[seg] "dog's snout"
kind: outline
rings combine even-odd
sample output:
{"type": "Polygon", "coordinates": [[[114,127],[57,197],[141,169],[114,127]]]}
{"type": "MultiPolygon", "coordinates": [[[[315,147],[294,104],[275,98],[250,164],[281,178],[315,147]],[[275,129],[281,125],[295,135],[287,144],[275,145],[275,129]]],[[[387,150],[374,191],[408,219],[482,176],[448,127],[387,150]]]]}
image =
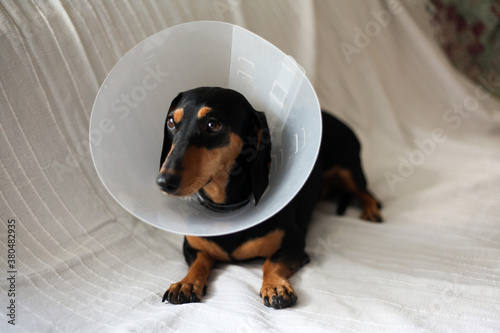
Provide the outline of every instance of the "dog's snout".
{"type": "Polygon", "coordinates": [[[156,181],[161,190],[169,194],[173,194],[179,189],[181,181],[181,177],[179,175],[164,173],[160,173],[158,176],[156,181]]]}

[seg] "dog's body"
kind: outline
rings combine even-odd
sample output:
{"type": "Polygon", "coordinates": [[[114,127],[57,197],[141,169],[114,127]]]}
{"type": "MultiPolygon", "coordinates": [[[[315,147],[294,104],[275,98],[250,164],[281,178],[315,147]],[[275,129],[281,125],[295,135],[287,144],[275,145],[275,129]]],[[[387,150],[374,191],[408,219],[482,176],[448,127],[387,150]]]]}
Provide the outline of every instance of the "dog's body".
{"type": "MultiPolygon", "coordinates": [[[[171,285],[162,299],[175,304],[199,301],[205,293],[208,276],[217,261],[238,261],[261,257],[266,259],[263,268],[263,283],[260,291],[264,304],[276,308],[284,308],[294,304],[298,298],[288,279],[299,268],[310,260],[304,251],[307,226],[316,203],[322,198],[330,198],[337,194],[339,201],[337,213],[343,214],[351,198],[356,197],[362,205],[362,218],[371,221],[382,222],[378,203],[368,191],[359,156],[360,146],[353,132],[338,120],[323,112],[322,117],[324,130],[318,159],[306,183],[292,201],[270,219],[256,226],[233,234],[213,237],[200,237],[186,236],[184,242],[184,255],[190,267],[185,279],[171,285]]],[[[167,117],[160,172],[157,182],[164,193],[176,196],[187,196],[198,192],[208,208],[221,211],[233,209],[249,202],[249,197],[253,194],[256,205],[267,187],[271,144],[264,114],[253,109],[242,95],[229,89],[202,87],[179,94],[173,101],[167,117]]]]}

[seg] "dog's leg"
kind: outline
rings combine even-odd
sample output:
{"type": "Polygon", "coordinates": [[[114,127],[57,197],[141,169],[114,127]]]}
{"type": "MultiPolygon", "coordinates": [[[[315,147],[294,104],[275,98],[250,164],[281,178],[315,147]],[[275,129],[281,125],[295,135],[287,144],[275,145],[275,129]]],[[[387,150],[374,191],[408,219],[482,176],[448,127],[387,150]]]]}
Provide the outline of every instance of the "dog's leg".
{"type": "Polygon", "coordinates": [[[383,222],[382,216],[379,210],[380,206],[376,199],[368,191],[364,190],[359,192],[357,196],[362,206],[362,213],[361,218],[368,221],[379,222],[383,222]]]}
{"type": "Polygon", "coordinates": [[[345,212],[347,208],[350,204],[352,200],[353,195],[350,193],[340,193],[339,196],[337,207],[336,214],[340,216],[345,214],[345,212]]]}
{"type": "Polygon", "coordinates": [[[304,253],[304,258],[302,262],[294,260],[292,261],[284,260],[276,261],[271,258],[268,258],[263,265],[263,282],[260,294],[265,305],[276,309],[280,309],[288,307],[296,303],[298,297],[291,284],[288,279],[301,267],[309,261],[308,256],[304,253]]]}
{"type": "Polygon", "coordinates": [[[196,256],[189,269],[187,274],[180,282],[172,284],[168,290],[165,293],[163,297],[163,302],[167,301],[174,304],[179,304],[193,302],[201,302],[201,297],[205,295],[207,280],[212,269],[216,261],[206,253],[198,250],[195,255],[196,256]]]}
{"type": "Polygon", "coordinates": [[[266,306],[278,309],[284,308],[295,304],[297,300],[297,295],[290,283],[288,279],[292,276],[294,272],[291,267],[291,266],[285,263],[277,263],[273,262],[269,259],[267,259],[263,266],[263,282],[260,294],[266,306]]]}
{"type": "MultiPolygon", "coordinates": [[[[376,222],[382,222],[382,218],[377,200],[367,191],[363,184],[357,184],[351,171],[348,168],[334,167],[325,172],[323,178],[326,184],[333,188],[338,188],[351,193],[357,198],[361,205],[362,209],[361,219],[376,222]]],[[[362,179],[357,182],[362,183],[362,179]]]]}

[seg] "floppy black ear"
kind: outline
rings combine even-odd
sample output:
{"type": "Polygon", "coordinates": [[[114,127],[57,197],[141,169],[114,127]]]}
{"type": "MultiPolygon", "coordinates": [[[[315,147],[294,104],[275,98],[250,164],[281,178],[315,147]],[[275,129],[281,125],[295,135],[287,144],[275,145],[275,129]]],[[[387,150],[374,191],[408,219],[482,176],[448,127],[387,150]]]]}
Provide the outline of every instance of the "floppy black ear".
{"type": "MultiPolygon", "coordinates": [[[[160,170],[171,148],[172,142],[169,135],[169,131],[167,125],[167,118],[165,121],[164,130],[164,134],[163,145],[161,154],[160,165],[160,170]]],[[[182,97],[183,93],[179,93],[172,101],[168,111],[167,114],[177,107],[177,105],[182,97]]]]}
{"type": "Polygon", "coordinates": [[[268,186],[269,182],[269,174],[271,159],[271,144],[270,133],[265,115],[263,112],[255,111],[252,116],[254,124],[255,124],[254,129],[256,133],[257,140],[256,141],[256,156],[251,167],[251,176],[253,192],[256,206],[268,186]]]}

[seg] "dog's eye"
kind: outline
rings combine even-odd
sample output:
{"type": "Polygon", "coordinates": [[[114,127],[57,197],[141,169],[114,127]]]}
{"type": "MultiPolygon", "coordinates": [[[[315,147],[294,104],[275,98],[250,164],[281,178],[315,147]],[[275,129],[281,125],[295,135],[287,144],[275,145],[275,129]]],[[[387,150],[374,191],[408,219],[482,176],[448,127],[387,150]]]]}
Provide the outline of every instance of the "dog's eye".
{"type": "Polygon", "coordinates": [[[170,129],[174,129],[176,125],[174,119],[171,117],[169,117],[167,121],[167,127],[170,129]]]}
{"type": "Polygon", "coordinates": [[[222,127],[220,123],[214,120],[210,120],[207,124],[207,131],[211,133],[216,133],[220,131],[221,127],[222,127]]]}

